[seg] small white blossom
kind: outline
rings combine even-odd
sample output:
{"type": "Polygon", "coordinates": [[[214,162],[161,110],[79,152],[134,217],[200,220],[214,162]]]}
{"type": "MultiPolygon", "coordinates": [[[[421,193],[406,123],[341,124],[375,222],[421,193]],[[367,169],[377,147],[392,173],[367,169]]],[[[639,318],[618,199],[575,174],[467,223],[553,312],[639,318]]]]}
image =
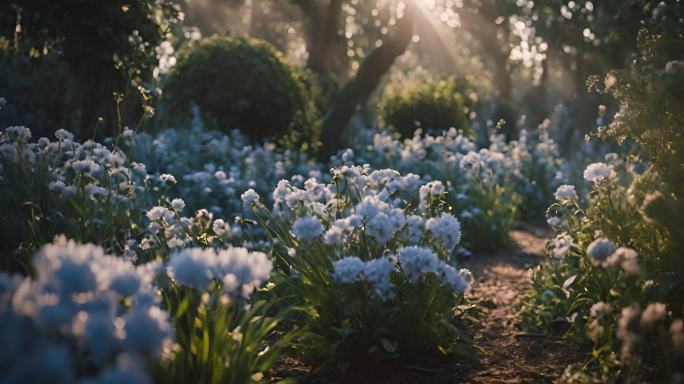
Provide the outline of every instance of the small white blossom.
{"type": "Polygon", "coordinates": [[[562,204],[567,204],[572,201],[577,199],[577,194],[574,185],[560,185],[554,194],[554,197],[562,204]]]}
{"type": "Polygon", "coordinates": [[[461,240],[461,229],[460,222],[454,216],[444,211],[438,218],[432,218],[428,220],[425,225],[426,229],[431,232],[435,239],[444,246],[447,251],[451,252],[461,240]]]}
{"type": "Polygon", "coordinates": [[[160,176],[160,180],[166,184],[169,185],[175,185],[177,182],[176,178],[173,175],[169,174],[163,174],[160,176]]]}
{"type": "Polygon", "coordinates": [[[586,250],[587,255],[590,261],[593,266],[607,266],[608,259],[615,253],[616,249],[615,244],[611,241],[603,238],[599,238],[590,243],[586,250]]]}
{"type": "Polygon", "coordinates": [[[222,238],[226,238],[230,236],[231,234],[231,230],[229,224],[224,221],[225,220],[220,219],[216,219],[213,223],[212,225],[212,229],[214,233],[218,236],[222,238]]]}
{"type": "Polygon", "coordinates": [[[306,217],[302,217],[296,220],[292,227],[292,232],[298,240],[303,240],[312,239],[317,237],[321,235],[323,231],[323,226],[321,222],[317,219],[313,217],[307,216],[306,217]]]}
{"type": "Polygon", "coordinates": [[[175,210],[179,211],[183,211],[183,210],[185,207],[185,202],[182,200],[184,199],[176,198],[171,201],[171,205],[175,210]]]}
{"type": "Polygon", "coordinates": [[[154,206],[146,213],[146,217],[151,221],[155,221],[160,219],[164,217],[164,215],[168,212],[167,208],[160,206],[154,206]]]}
{"type": "Polygon", "coordinates": [[[601,162],[597,162],[589,165],[584,171],[583,176],[585,180],[595,183],[601,181],[610,177],[613,171],[611,166],[601,162]]]}
{"type": "Polygon", "coordinates": [[[250,189],[246,191],[241,195],[241,198],[245,207],[250,207],[255,204],[259,202],[259,196],[254,189],[250,189]]]}
{"type": "Polygon", "coordinates": [[[357,257],[353,256],[348,256],[343,258],[342,258],[334,263],[334,270],[332,276],[335,281],[341,283],[353,283],[361,280],[363,276],[362,275],[365,267],[365,263],[357,257]]]}

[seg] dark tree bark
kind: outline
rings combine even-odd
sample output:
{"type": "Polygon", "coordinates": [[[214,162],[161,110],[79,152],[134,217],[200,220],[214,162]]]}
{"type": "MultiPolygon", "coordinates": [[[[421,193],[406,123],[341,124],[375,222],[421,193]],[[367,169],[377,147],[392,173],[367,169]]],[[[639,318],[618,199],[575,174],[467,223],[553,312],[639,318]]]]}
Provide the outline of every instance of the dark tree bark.
{"type": "Polygon", "coordinates": [[[411,2],[407,2],[403,17],[398,21],[392,35],[383,41],[382,45],[371,52],[358,69],[356,76],[345,85],[336,96],[332,107],[324,119],[322,131],[322,145],[319,155],[321,159],[327,159],[343,146],[343,138],[345,129],[349,121],[355,112],[358,105],[362,102],[375,90],[381,79],[387,72],[397,57],[405,51],[411,41],[413,34],[413,26],[416,12],[415,5],[411,2]]]}
{"type": "Polygon", "coordinates": [[[311,24],[309,34],[309,56],[307,65],[310,69],[319,74],[326,75],[334,72],[334,63],[336,56],[331,53],[336,41],[338,29],[341,24],[342,10],[342,0],[331,0],[325,12],[317,12],[320,16],[315,20],[311,20],[311,24]]]}

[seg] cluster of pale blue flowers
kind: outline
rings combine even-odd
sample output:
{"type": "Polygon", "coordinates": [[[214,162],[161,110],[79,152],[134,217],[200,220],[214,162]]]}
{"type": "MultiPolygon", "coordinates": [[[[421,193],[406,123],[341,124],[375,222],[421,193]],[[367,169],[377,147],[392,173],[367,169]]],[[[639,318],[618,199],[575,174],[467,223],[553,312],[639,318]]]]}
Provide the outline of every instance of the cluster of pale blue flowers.
{"type": "Polygon", "coordinates": [[[567,164],[561,161],[557,145],[548,133],[548,126],[541,125],[534,136],[524,129],[520,132],[518,140],[506,142],[503,135],[492,134],[489,138],[489,147],[481,147],[462,133],[452,129],[436,136],[426,135],[418,129],[413,138],[402,141],[395,139],[390,132],[378,132],[373,135],[371,141],[356,148],[356,152],[348,150],[340,157],[343,164],[360,164],[369,163],[377,168],[388,167],[403,173],[414,172],[446,183],[447,192],[457,197],[461,202],[458,214],[462,220],[477,220],[485,207],[478,207],[474,189],[479,188],[492,189],[498,186],[507,187],[521,194],[536,207],[545,206],[552,191],[546,188],[554,188],[566,182],[570,173],[567,164]]]}
{"type": "Polygon", "coordinates": [[[626,247],[617,247],[613,241],[603,238],[597,238],[587,246],[586,254],[591,264],[596,267],[602,267],[607,268],[619,266],[628,274],[637,275],[641,273],[641,269],[637,252],[630,248],[626,247]]]}
{"type": "Polygon", "coordinates": [[[381,300],[389,300],[395,297],[396,293],[395,289],[391,281],[391,276],[396,270],[395,264],[387,257],[382,257],[364,262],[359,258],[355,256],[347,256],[337,260],[334,264],[334,269],[332,273],[332,277],[337,283],[348,284],[359,282],[367,282],[369,286],[370,295],[381,300]]]}
{"type": "Polygon", "coordinates": [[[459,270],[438,258],[434,252],[428,248],[414,246],[402,247],[395,256],[390,257],[386,256],[364,262],[356,256],[347,256],[335,261],[332,276],[336,282],[346,284],[361,282],[369,282],[371,294],[375,297],[385,301],[394,298],[396,292],[390,276],[399,272],[403,273],[411,284],[415,284],[423,276],[430,274],[437,276],[444,285],[451,288],[456,292],[463,293],[468,289],[472,280],[472,276],[468,270],[464,269],[459,270]]]}
{"type": "Polygon", "coordinates": [[[122,150],[109,148],[99,143],[89,140],[81,144],[75,141],[73,134],[64,130],[55,131],[55,141],[43,138],[31,143],[31,131],[25,127],[8,127],[0,136],[0,161],[3,165],[0,180],[7,181],[22,169],[47,172],[47,187],[55,196],[63,198],[74,198],[82,196],[94,202],[116,205],[123,208],[130,205],[146,189],[143,182],[147,177],[145,165],[138,163],[130,163],[122,150]]]}
{"type": "Polygon", "coordinates": [[[152,282],[162,267],[160,262],[137,266],[118,257],[106,255],[102,248],[91,244],[83,245],[60,236],[53,244],[47,244],[36,254],[34,262],[36,273],[35,278],[23,278],[0,275],[0,316],[3,332],[12,332],[13,336],[3,337],[2,355],[13,363],[3,370],[3,376],[12,378],[11,382],[71,382],[88,366],[95,366],[100,375],[87,378],[87,382],[102,383],[113,377],[125,377],[132,383],[150,382],[138,365],[145,359],[155,360],[170,354],[174,333],[166,312],[159,307],[161,296],[152,282]],[[18,354],[10,355],[7,351],[14,351],[18,354]]]}
{"type": "Polygon", "coordinates": [[[222,132],[203,128],[201,121],[196,119],[190,129],[167,129],[154,134],[140,133],[129,138],[127,145],[132,149],[132,158],[147,165],[149,172],[156,174],[172,173],[177,179],[178,183],[173,193],[187,202],[190,210],[206,209],[216,217],[226,220],[249,213],[241,203],[240,194],[251,188],[267,198],[279,179],[287,179],[295,183],[299,180],[303,180],[302,175],[309,177],[320,178],[322,165],[311,160],[299,152],[278,152],[273,144],[252,145],[237,129],[227,134],[222,132]]]}
{"type": "Polygon", "coordinates": [[[244,248],[236,247],[217,251],[211,248],[204,249],[200,248],[186,248],[173,253],[167,267],[168,274],[177,284],[189,286],[201,291],[207,291],[212,283],[219,282],[223,293],[229,296],[248,298],[254,290],[262,285],[269,278],[272,267],[272,263],[266,254],[261,252],[251,252],[244,248]]]}
{"type": "MultiPolygon", "coordinates": [[[[414,174],[401,175],[397,170],[386,169],[374,170],[367,166],[342,166],[332,169],[332,182],[325,184],[309,178],[301,189],[285,180],[280,181],[273,192],[274,205],[271,214],[288,223],[292,237],[297,240],[302,251],[315,246],[312,241],[326,245],[334,264],[334,270],[330,272],[334,281],[343,284],[362,282],[368,283],[369,295],[385,300],[394,298],[395,288],[391,278],[395,274],[401,274],[414,284],[416,275],[432,273],[440,277],[444,285],[462,293],[468,286],[463,274],[447,263],[461,238],[461,228],[459,220],[448,212],[436,213],[435,217],[426,207],[444,197],[445,187],[441,182],[425,180],[414,174]],[[413,250],[422,250],[431,256],[430,263],[421,265],[419,254],[413,250]],[[357,253],[360,243],[365,243],[366,249],[376,249],[371,254],[361,255],[357,253]]],[[[260,204],[258,196],[250,192],[242,196],[246,204],[260,204]]]]}

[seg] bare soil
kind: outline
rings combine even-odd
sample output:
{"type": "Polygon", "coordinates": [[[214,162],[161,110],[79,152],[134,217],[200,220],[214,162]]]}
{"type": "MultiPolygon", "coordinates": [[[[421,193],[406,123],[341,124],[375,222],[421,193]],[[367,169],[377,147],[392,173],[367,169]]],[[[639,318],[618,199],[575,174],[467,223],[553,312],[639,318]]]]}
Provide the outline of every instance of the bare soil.
{"type": "Polygon", "coordinates": [[[524,293],[530,289],[529,270],[544,261],[545,245],[551,234],[541,229],[527,226],[522,226],[510,233],[513,243],[511,248],[486,257],[474,257],[464,265],[470,268],[477,280],[470,294],[472,300],[479,302],[482,309],[480,326],[474,334],[474,343],[479,350],[479,361],[462,381],[471,383],[551,383],[560,376],[567,365],[585,360],[586,352],[572,347],[556,336],[520,327],[520,302],[524,293]]]}
{"type": "Polygon", "coordinates": [[[476,352],[473,361],[428,361],[410,365],[394,362],[389,362],[362,369],[353,369],[343,375],[338,372],[311,374],[309,368],[292,359],[284,359],[274,373],[276,378],[287,378],[293,382],[308,383],[372,383],[383,384],[436,383],[552,383],[559,377],[568,364],[579,363],[586,360],[586,352],[564,342],[557,336],[522,328],[520,324],[520,302],[525,292],[530,289],[529,271],[544,260],[545,245],[551,233],[542,229],[522,224],[511,233],[512,244],[506,249],[490,255],[476,255],[462,263],[472,271],[476,281],[468,296],[480,309],[479,315],[473,320],[472,335],[476,352]]]}

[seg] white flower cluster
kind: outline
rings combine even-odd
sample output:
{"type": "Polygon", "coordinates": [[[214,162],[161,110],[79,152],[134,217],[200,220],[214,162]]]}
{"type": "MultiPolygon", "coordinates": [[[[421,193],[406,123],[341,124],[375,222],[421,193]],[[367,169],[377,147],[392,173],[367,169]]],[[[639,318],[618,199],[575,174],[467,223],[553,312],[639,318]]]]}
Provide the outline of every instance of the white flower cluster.
{"type": "Polygon", "coordinates": [[[186,203],[179,197],[169,202],[165,202],[165,206],[155,206],[149,209],[145,215],[149,222],[146,228],[146,234],[139,242],[131,241],[127,248],[128,255],[135,257],[140,252],[153,253],[161,248],[163,250],[168,249],[172,250],[199,245],[201,239],[211,241],[214,246],[221,246],[229,244],[232,239],[241,236],[241,231],[239,227],[232,227],[222,219],[214,219],[214,215],[206,209],[200,209],[191,217],[183,216],[182,212],[186,203]]]}
{"type": "Polygon", "coordinates": [[[453,251],[456,246],[460,241],[461,237],[461,228],[460,223],[454,216],[444,211],[438,218],[431,218],[426,222],[425,226],[435,239],[450,252],[453,251]]]}
{"type": "Polygon", "coordinates": [[[489,207],[477,205],[477,187],[491,190],[499,186],[505,186],[525,196],[530,206],[523,206],[522,209],[542,209],[552,197],[553,189],[564,183],[570,173],[567,164],[561,161],[557,146],[548,133],[548,126],[541,126],[538,135],[534,137],[525,130],[521,130],[518,140],[506,142],[503,136],[493,134],[489,139],[490,144],[488,148],[480,148],[466,136],[452,129],[437,136],[428,135],[418,130],[412,138],[401,141],[397,140],[388,132],[376,132],[365,146],[361,146],[351,154],[345,153],[344,164],[363,164],[368,163],[377,168],[390,167],[402,173],[415,172],[429,178],[446,182],[445,186],[434,188],[425,187],[420,203],[425,204],[427,196],[439,194],[446,191],[455,196],[461,196],[458,216],[462,219],[479,220],[478,215],[489,207]]]}
{"type": "Polygon", "coordinates": [[[562,204],[567,204],[578,198],[574,185],[560,185],[554,194],[554,198],[562,204]]]}
{"type": "Polygon", "coordinates": [[[638,258],[637,252],[630,248],[624,247],[617,248],[615,244],[611,241],[603,238],[598,238],[587,246],[586,253],[592,265],[596,267],[613,267],[619,265],[627,274],[637,275],[641,273],[641,269],[638,258]]]}
{"type": "Polygon", "coordinates": [[[417,242],[422,238],[424,219],[418,216],[408,219],[403,208],[407,203],[407,199],[416,201],[416,192],[422,182],[419,177],[413,174],[402,176],[397,172],[389,169],[371,171],[369,167],[344,166],[333,170],[335,182],[326,185],[311,178],[304,183],[304,188],[299,188],[284,180],[279,182],[273,193],[274,203],[274,212],[295,219],[292,225],[292,232],[299,240],[315,238],[322,234],[324,243],[331,245],[342,245],[357,238],[351,235],[358,229],[363,228],[364,234],[381,245],[385,245],[396,237],[417,242]],[[347,192],[353,200],[353,205],[346,197],[347,192]]]}
{"type": "Polygon", "coordinates": [[[150,172],[161,174],[173,174],[177,183],[173,191],[187,202],[190,210],[206,209],[219,218],[226,220],[249,213],[255,194],[247,194],[241,200],[241,194],[250,188],[266,198],[280,179],[297,180],[299,174],[317,178],[323,166],[310,160],[303,154],[296,152],[278,152],[273,144],[250,145],[248,139],[235,129],[228,134],[218,131],[205,129],[197,118],[189,129],[167,129],[153,135],[142,133],[130,137],[128,144],[132,151],[132,159],[145,164],[150,172]]]}
{"type": "MultiPolygon", "coordinates": [[[[103,249],[92,244],[82,245],[61,237],[52,244],[45,245],[38,253],[35,260],[36,279],[27,278],[22,280],[2,275],[3,287],[0,293],[0,315],[4,332],[7,328],[16,333],[10,338],[3,338],[4,342],[17,343],[44,343],[42,337],[51,338],[59,334],[58,343],[45,345],[46,349],[35,351],[34,359],[54,358],[65,359],[65,365],[59,368],[55,378],[75,375],[68,370],[84,367],[73,364],[91,364],[100,368],[104,372],[117,371],[126,372],[122,364],[107,369],[108,365],[127,356],[136,356],[135,361],[145,357],[158,358],[170,352],[173,332],[167,313],[158,306],[160,299],[159,293],[152,283],[160,268],[159,262],[136,267],[120,258],[104,254],[103,249]],[[5,324],[23,321],[20,316],[30,320],[30,325],[21,326],[5,324]]],[[[4,373],[9,376],[28,374],[21,371],[25,364],[21,363],[4,373]]],[[[17,345],[5,345],[2,350],[12,349],[17,345]]],[[[16,356],[30,362],[30,356],[16,356]]],[[[141,372],[130,372],[136,376],[141,372]]]]}
{"type": "Polygon", "coordinates": [[[236,247],[218,251],[211,248],[204,249],[200,248],[187,248],[173,253],[167,266],[167,270],[172,279],[178,284],[190,286],[201,291],[209,290],[211,282],[221,281],[223,292],[231,296],[240,296],[248,299],[254,289],[259,287],[269,278],[272,268],[272,263],[266,254],[259,252],[250,252],[246,249],[236,247]]]}
{"type": "Polygon", "coordinates": [[[438,259],[432,250],[426,248],[414,246],[406,247],[400,249],[397,255],[397,259],[401,268],[411,283],[416,283],[421,276],[428,274],[435,274],[440,278],[443,284],[450,287],[456,291],[462,293],[468,290],[471,278],[470,272],[464,269],[458,271],[452,266],[438,259]]]}
{"type": "MultiPolygon", "coordinates": [[[[23,219],[22,215],[15,215],[17,208],[13,201],[30,202],[37,204],[37,219],[43,222],[50,222],[67,229],[67,234],[89,232],[96,235],[105,233],[123,237],[131,229],[133,216],[128,213],[147,208],[149,201],[159,196],[147,186],[152,186],[144,165],[129,161],[121,149],[110,149],[103,145],[90,140],[81,143],[75,142],[72,134],[64,130],[55,131],[56,140],[41,138],[36,142],[30,142],[31,134],[29,129],[24,127],[10,127],[0,133],[0,185],[7,194],[0,204],[3,216],[7,214],[7,220],[23,219]]],[[[97,239],[103,242],[111,239],[97,239]]]]}
{"type": "MultiPolygon", "coordinates": [[[[371,295],[386,300],[394,297],[395,288],[390,279],[394,272],[405,274],[409,281],[415,282],[419,276],[431,272],[439,276],[444,285],[460,292],[464,292],[468,285],[458,270],[439,259],[436,253],[429,248],[418,248],[431,258],[422,270],[419,258],[415,260],[411,245],[430,244],[440,252],[443,259],[448,259],[461,238],[461,229],[459,221],[449,213],[443,213],[436,217],[426,217],[429,212],[419,209],[419,202],[434,194],[439,195],[445,191],[442,183],[434,181],[427,183],[415,174],[403,176],[391,169],[372,170],[367,166],[343,166],[332,170],[333,182],[324,184],[312,179],[305,181],[303,190],[286,181],[281,181],[273,192],[274,204],[273,214],[289,223],[293,237],[299,240],[319,241],[332,247],[334,255],[354,255],[345,257],[331,256],[334,261],[333,279],[339,283],[367,282],[371,295]],[[376,251],[362,260],[357,252],[360,244],[368,250],[372,246],[376,251]],[[388,256],[396,252],[397,256],[388,256]]],[[[299,247],[313,246],[305,241],[299,247]]]]}
{"type": "Polygon", "coordinates": [[[594,163],[587,166],[583,173],[584,179],[592,183],[596,183],[609,178],[613,176],[614,172],[612,167],[602,162],[594,163]]]}
{"type": "Polygon", "coordinates": [[[397,270],[395,266],[388,257],[383,257],[364,262],[356,256],[347,256],[335,262],[332,277],[337,282],[346,284],[365,281],[370,285],[370,291],[371,295],[381,300],[389,300],[395,297],[396,292],[391,281],[391,273],[397,270]]]}

